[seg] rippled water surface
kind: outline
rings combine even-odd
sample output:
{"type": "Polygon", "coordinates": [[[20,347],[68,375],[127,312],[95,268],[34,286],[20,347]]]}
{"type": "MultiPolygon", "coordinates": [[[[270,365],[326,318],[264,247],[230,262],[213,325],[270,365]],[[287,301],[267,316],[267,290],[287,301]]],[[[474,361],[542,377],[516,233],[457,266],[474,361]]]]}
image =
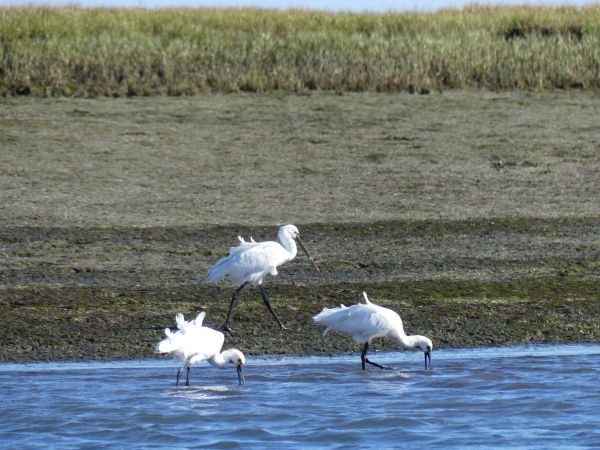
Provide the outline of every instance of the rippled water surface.
{"type": "Polygon", "coordinates": [[[338,357],[248,358],[245,386],[238,386],[235,369],[221,370],[203,364],[192,369],[192,386],[174,387],[177,363],[163,360],[74,363],[0,364],[0,448],[190,448],[298,448],[333,447],[386,448],[394,447],[415,448],[600,448],[600,345],[491,348],[480,350],[437,350],[432,355],[433,371],[424,371],[422,353],[372,353],[372,360],[393,366],[392,370],[369,369],[362,372],[358,353],[338,357]]]}

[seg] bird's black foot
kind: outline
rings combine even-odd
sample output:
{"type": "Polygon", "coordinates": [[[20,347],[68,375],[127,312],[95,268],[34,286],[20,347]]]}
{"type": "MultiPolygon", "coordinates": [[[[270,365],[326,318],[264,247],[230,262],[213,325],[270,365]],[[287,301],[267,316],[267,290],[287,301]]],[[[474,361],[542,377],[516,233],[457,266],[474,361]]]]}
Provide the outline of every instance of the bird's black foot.
{"type": "Polygon", "coordinates": [[[226,332],[232,335],[234,334],[233,330],[227,325],[229,324],[224,324],[221,328],[222,331],[225,332],[226,332]]]}
{"type": "Polygon", "coordinates": [[[373,362],[367,359],[366,358],[365,362],[375,367],[377,367],[381,369],[388,370],[392,370],[392,368],[390,367],[384,366],[380,364],[373,362]]]}

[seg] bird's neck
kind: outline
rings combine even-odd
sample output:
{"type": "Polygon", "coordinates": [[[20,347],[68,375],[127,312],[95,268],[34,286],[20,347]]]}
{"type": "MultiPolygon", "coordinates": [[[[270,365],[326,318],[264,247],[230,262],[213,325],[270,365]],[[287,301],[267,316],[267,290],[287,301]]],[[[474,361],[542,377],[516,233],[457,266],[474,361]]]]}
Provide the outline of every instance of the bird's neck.
{"type": "Polygon", "coordinates": [[[223,368],[226,367],[227,363],[222,353],[217,353],[209,358],[207,361],[212,365],[219,368],[223,368]]]}
{"type": "Polygon", "coordinates": [[[290,260],[294,258],[296,258],[295,257],[297,253],[297,248],[295,240],[286,234],[285,234],[278,236],[281,244],[287,252],[289,252],[290,256],[290,260]]]}
{"type": "Polygon", "coordinates": [[[396,330],[390,337],[394,340],[401,346],[408,349],[418,347],[420,342],[422,341],[424,337],[420,335],[411,335],[409,336],[405,334],[402,328],[396,330]]]}

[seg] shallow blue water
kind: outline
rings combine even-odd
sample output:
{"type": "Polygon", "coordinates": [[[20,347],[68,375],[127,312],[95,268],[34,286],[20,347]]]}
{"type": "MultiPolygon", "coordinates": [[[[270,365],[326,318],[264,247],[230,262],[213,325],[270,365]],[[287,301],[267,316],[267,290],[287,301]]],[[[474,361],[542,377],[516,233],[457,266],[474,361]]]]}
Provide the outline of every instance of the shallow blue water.
{"type": "Polygon", "coordinates": [[[174,387],[177,363],[165,360],[72,363],[0,364],[0,448],[15,448],[315,448],[600,448],[600,345],[510,347],[475,350],[437,350],[432,354],[433,371],[424,371],[422,353],[372,353],[372,360],[394,366],[393,370],[370,369],[361,371],[359,354],[336,357],[248,358],[245,386],[238,386],[235,369],[221,370],[203,364],[192,369],[191,387],[174,387]]]}

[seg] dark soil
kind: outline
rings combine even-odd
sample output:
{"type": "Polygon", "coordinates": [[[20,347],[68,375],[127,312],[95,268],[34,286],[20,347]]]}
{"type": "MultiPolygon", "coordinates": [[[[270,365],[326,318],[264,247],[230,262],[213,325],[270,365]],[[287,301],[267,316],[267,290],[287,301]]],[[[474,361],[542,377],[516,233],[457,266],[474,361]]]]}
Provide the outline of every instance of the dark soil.
{"type": "MultiPolygon", "coordinates": [[[[207,286],[203,282],[207,269],[243,236],[261,240],[274,239],[279,224],[293,222],[299,227],[306,245],[323,269],[316,274],[302,253],[265,282],[274,308],[291,331],[280,331],[253,288],[243,290],[231,324],[236,333],[225,342],[249,354],[330,354],[360,349],[348,338],[332,333],[323,338],[310,319],[324,307],[360,302],[365,289],[373,302],[391,307],[402,315],[407,333],[429,335],[436,348],[544,342],[600,342],[600,157],[597,128],[600,103],[592,93],[533,93],[452,92],[427,96],[362,94],[340,96],[318,93],[305,96],[251,95],[210,95],[191,98],[156,98],[129,100],[1,99],[0,127],[0,360],[13,361],[153,357],[153,348],[180,310],[188,316],[205,309],[209,326],[221,326],[234,286],[207,286]]],[[[375,349],[395,348],[389,340],[375,341],[375,349]]]]}
{"type": "MultiPolygon", "coordinates": [[[[542,220],[442,222],[384,222],[367,225],[307,225],[301,228],[305,243],[321,264],[322,274],[316,274],[303,254],[281,268],[280,275],[267,283],[273,306],[291,331],[280,331],[253,287],[244,289],[230,323],[236,334],[227,338],[227,345],[236,346],[249,354],[273,354],[336,353],[359,349],[350,339],[332,333],[323,339],[310,318],[324,307],[361,302],[361,290],[367,290],[371,300],[400,312],[407,332],[429,335],[437,347],[481,346],[539,342],[597,342],[600,338],[600,282],[599,243],[589,238],[597,234],[596,220],[542,220]]],[[[207,268],[234,242],[236,232],[262,239],[275,234],[273,227],[209,227],[202,228],[106,229],[47,229],[11,228],[3,230],[2,243],[16,264],[3,274],[7,286],[0,291],[0,311],[2,318],[0,360],[129,358],[150,357],[166,326],[174,326],[174,314],[180,311],[190,316],[201,310],[207,311],[207,325],[219,328],[224,319],[233,286],[206,286],[202,281],[207,268]]],[[[375,342],[374,348],[395,348],[390,341],[375,342]]]]}

